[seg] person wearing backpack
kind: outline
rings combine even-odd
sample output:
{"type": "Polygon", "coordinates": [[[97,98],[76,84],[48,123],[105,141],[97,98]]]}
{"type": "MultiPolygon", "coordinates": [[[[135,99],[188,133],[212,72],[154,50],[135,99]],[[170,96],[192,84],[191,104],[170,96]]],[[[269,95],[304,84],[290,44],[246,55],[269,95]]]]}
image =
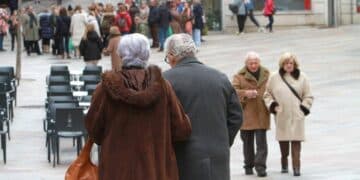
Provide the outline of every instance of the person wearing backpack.
{"type": "Polygon", "coordinates": [[[101,22],[101,29],[103,41],[104,46],[105,48],[108,44],[108,37],[110,33],[110,29],[115,19],[114,9],[112,5],[111,4],[107,4],[105,7],[103,16],[101,22]]]}
{"type": "Polygon", "coordinates": [[[121,3],[119,5],[119,11],[115,19],[114,25],[118,27],[122,35],[130,34],[130,29],[132,25],[132,21],[130,16],[125,5],[121,3]]]}

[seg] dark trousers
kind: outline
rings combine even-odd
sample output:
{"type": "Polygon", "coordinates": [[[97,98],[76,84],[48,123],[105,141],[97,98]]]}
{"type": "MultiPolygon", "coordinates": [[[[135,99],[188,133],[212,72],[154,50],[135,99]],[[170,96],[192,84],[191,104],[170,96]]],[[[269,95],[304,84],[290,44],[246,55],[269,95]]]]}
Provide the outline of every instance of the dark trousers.
{"type": "Polygon", "coordinates": [[[64,55],[64,50],[68,55],[69,53],[69,36],[60,36],[58,40],[58,54],[60,55],[64,55]]]}
{"type": "Polygon", "coordinates": [[[237,15],[237,21],[239,33],[243,32],[245,26],[246,18],[248,16],[244,15],[237,15]]]}
{"type": "Polygon", "coordinates": [[[27,48],[26,46],[27,54],[29,55],[32,53],[30,52],[35,52],[39,55],[41,54],[39,46],[38,41],[27,41],[26,44],[27,48]]]}
{"type": "Polygon", "coordinates": [[[244,160],[245,165],[244,168],[247,169],[252,169],[254,166],[257,171],[264,170],[266,169],[266,163],[268,151],[267,144],[266,130],[241,130],[241,138],[243,142],[243,146],[244,160]],[[254,140],[256,140],[256,152],[255,154],[254,145],[254,140]]]}
{"type": "Polygon", "coordinates": [[[249,10],[248,12],[248,16],[249,16],[251,21],[259,28],[260,27],[258,22],[255,18],[253,12],[253,10],[249,10]]]}
{"type": "Polygon", "coordinates": [[[281,160],[282,168],[288,169],[288,158],[290,147],[290,143],[291,145],[291,149],[292,163],[293,169],[300,169],[300,158],[301,146],[301,142],[299,141],[280,141],[279,144],[280,144],[281,156],[281,160]]]}
{"type": "Polygon", "coordinates": [[[15,47],[15,43],[17,35],[16,33],[11,33],[11,50],[14,51],[15,47]]]}
{"type": "Polygon", "coordinates": [[[271,31],[272,33],[274,20],[273,15],[270,15],[268,16],[269,22],[266,26],[267,29],[269,29],[270,33],[271,31]]]}
{"type": "Polygon", "coordinates": [[[153,41],[152,46],[152,47],[157,48],[155,47],[159,47],[159,43],[158,32],[158,26],[156,25],[151,25],[150,28],[151,37],[153,41]]]}

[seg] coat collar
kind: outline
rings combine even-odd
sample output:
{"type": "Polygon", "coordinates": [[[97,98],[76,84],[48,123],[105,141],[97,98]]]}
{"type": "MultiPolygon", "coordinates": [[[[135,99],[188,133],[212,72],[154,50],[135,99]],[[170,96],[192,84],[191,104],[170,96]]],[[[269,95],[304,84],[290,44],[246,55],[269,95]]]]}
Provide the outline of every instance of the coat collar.
{"type": "Polygon", "coordinates": [[[258,86],[265,82],[268,78],[270,73],[269,72],[267,69],[261,66],[260,67],[259,66],[260,70],[259,80],[258,80],[248,71],[246,67],[242,68],[239,72],[239,73],[237,74],[242,75],[246,78],[244,79],[250,80],[256,82],[258,86]]]}
{"type": "Polygon", "coordinates": [[[196,57],[186,57],[181,60],[180,61],[178,64],[176,64],[175,68],[180,66],[184,66],[190,64],[204,64],[202,63],[199,61],[198,61],[196,57]]]}

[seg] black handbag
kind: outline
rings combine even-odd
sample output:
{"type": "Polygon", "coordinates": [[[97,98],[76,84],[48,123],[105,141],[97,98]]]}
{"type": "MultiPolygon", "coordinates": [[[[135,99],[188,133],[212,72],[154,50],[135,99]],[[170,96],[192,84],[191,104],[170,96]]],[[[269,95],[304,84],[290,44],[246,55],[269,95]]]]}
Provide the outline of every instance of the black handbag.
{"type": "MultiPolygon", "coordinates": [[[[291,91],[300,101],[300,102],[304,101],[302,99],[293,87],[287,82],[283,76],[281,76],[281,77],[284,82],[289,88],[291,91]]],[[[306,108],[306,107],[301,104],[300,103],[300,108],[303,112],[306,117],[308,114],[310,114],[310,110],[306,108]]]]}
{"type": "Polygon", "coordinates": [[[238,5],[233,3],[230,3],[229,5],[229,9],[233,14],[237,14],[239,9],[238,5]]]}

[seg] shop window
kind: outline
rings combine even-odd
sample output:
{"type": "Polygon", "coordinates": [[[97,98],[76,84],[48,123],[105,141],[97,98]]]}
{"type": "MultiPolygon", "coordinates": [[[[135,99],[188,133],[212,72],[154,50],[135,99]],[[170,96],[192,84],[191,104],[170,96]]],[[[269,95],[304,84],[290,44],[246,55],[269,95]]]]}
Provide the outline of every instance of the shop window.
{"type": "MultiPolygon", "coordinates": [[[[303,10],[310,10],[311,8],[311,0],[274,0],[277,10],[282,11],[303,10]]],[[[264,0],[252,0],[254,1],[255,9],[258,10],[262,10],[264,6],[264,0]]]]}
{"type": "Polygon", "coordinates": [[[360,13],[360,0],[357,0],[357,12],[360,13]]]}

